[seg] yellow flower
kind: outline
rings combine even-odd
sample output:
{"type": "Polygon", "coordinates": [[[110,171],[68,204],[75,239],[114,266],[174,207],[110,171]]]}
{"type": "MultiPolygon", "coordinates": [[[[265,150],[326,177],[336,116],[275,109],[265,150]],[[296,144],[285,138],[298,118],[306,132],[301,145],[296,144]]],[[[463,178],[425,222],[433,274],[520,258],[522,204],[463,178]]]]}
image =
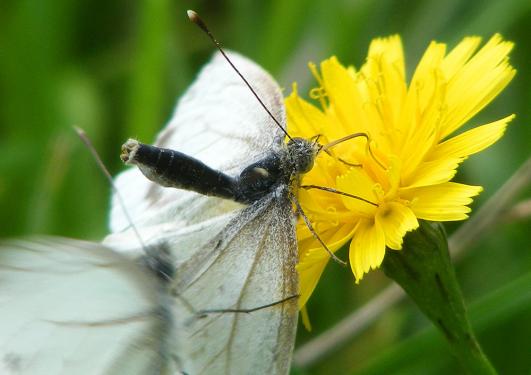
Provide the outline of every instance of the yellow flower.
{"type": "MultiPolygon", "coordinates": [[[[320,86],[310,91],[310,96],[320,102],[320,108],[300,98],[295,85],[293,93],[286,99],[289,132],[293,136],[311,138],[319,135],[319,143],[324,144],[355,133],[365,133],[370,140],[360,136],[340,143],[319,154],[314,169],[302,178],[302,186],[313,185],[335,189],[353,196],[344,195],[316,189],[302,188],[298,192],[301,204],[316,231],[333,252],[350,241],[349,261],[357,282],[371,269],[379,267],[383,260],[386,248],[400,251],[405,233],[418,228],[418,220],[449,221],[466,219],[470,210],[468,206],[483,188],[450,182],[459,164],[469,156],[488,147],[502,136],[508,123],[514,115],[460,133],[454,134],[494,98],[510,81],[516,72],[508,63],[508,54],[514,45],[495,34],[479,51],[480,37],[467,37],[447,54],[445,44],[432,42],[419,62],[410,83],[406,83],[403,51],[399,36],[373,40],[370,46],[367,60],[360,70],[341,65],[335,57],[322,61],[319,72],[314,64],[309,65],[320,86]]],[[[300,260],[298,265],[301,292],[300,305],[304,306],[315,287],[329,259],[328,255],[301,220],[297,227],[300,260]]]]}

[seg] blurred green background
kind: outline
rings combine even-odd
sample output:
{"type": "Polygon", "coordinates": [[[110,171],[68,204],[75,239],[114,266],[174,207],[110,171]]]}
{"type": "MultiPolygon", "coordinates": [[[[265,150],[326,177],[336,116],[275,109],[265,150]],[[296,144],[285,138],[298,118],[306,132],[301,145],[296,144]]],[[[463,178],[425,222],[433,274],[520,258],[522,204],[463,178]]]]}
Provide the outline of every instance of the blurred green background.
{"type": "MultiPolygon", "coordinates": [[[[362,65],[371,38],[398,33],[402,36],[410,74],[429,41],[435,39],[453,45],[466,35],[480,35],[486,38],[497,32],[517,43],[510,60],[519,72],[509,87],[471,122],[475,124],[489,122],[514,112],[518,115],[503,139],[491,148],[467,161],[457,179],[486,187],[474,207],[488,199],[531,153],[531,83],[530,79],[531,5],[530,0],[424,1],[401,0],[359,1],[293,0],[257,1],[137,1],[3,0],[0,9],[0,237],[42,233],[100,240],[106,233],[109,186],[72,130],[72,124],[85,128],[112,174],[122,169],[118,156],[121,143],[130,136],[149,141],[171,115],[175,100],[191,82],[214,49],[205,36],[187,21],[185,10],[191,7],[199,12],[226,47],[248,55],[272,73],[285,88],[297,80],[303,93],[314,84],[306,64],[335,54],[346,64],[362,65]]],[[[501,374],[528,374],[531,368],[531,238],[529,219],[500,225],[469,250],[456,266],[481,344],[501,374]]],[[[387,311],[377,322],[327,358],[307,368],[294,368],[296,374],[442,374],[460,371],[441,338],[408,300],[387,311]]],[[[312,339],[370,299],[388,283],[382,272],[372,272],[356,287],[349,271],[331,264],[310,302],[309,309],[314,329],[310,334],[300,327],[297,346],[312,339]]],[[[456,224],[447,226],[449,233],[456,229],[456,224]]],[[[528,190],[521,200],[531,197],[528,190]]]]}

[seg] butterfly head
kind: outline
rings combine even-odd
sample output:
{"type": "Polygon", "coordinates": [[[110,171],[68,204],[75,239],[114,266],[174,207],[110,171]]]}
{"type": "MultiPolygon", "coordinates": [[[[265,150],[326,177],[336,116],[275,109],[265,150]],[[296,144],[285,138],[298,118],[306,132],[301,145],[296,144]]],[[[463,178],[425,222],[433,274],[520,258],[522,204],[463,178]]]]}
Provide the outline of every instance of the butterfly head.
{"type": "Polygon", "coordinates": [[[315,158],[319,150],[319,146],[317,143],[309,141],[303,138],[292,138],[287,144],[287,155],[291,165],[292,165],[292,174],[303,174],[309,172],[313,168],[314,164],[315,158]]]}

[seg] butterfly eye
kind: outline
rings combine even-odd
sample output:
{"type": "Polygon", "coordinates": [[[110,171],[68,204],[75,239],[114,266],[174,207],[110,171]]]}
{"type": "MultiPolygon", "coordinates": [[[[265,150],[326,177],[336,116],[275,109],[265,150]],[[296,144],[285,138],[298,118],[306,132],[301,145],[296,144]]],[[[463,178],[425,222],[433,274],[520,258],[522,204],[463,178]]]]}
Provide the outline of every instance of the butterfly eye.
{"type": "Polygon", "coordinates": [[[318,144],[312,141],[307,140],[302,138],[295,138],[289,141],[287,145],[288,149],[289,157],[292,161],[294,165],[294,170],[299,174],[303,174],[309,172],[313,168],[316,155],[318,151],[318,144]]]}

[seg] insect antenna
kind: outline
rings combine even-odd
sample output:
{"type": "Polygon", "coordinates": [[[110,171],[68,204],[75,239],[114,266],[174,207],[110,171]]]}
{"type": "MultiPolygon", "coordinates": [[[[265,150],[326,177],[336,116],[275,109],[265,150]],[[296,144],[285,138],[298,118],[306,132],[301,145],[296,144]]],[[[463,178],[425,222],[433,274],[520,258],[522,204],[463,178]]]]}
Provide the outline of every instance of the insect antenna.
{"type": "Polygon", "coordinates": [[[134,224],[127,210],[123,199],[119,191],[116,186],[112,177],[93,145],[89,138],[86,134],[84,130],[76,126],[73,127],[77,134],[90,152],[97,164],[97,165],[107,179],[112,189],[119,201],[121,207],[126,218],[134,232],[143,250],[149,255],[149,251],[148,251],[146,246],[142,239],[138,230],[134,224]]]}
{"type": "Polygon", "coordinates": [[[292,140],[292,138],[280,123],[271,112],[247,80],[241,73],[226,54],[223,49],[221,45],[211,32],[204,21],[202,20],[196,12],[192,10],[188,10],[187,14],[190,21],[197,25],[200,29],[204,31],[210,39],[226,60],[247,86],[263,108],[274,122],[289,139],[292,140]]]}

